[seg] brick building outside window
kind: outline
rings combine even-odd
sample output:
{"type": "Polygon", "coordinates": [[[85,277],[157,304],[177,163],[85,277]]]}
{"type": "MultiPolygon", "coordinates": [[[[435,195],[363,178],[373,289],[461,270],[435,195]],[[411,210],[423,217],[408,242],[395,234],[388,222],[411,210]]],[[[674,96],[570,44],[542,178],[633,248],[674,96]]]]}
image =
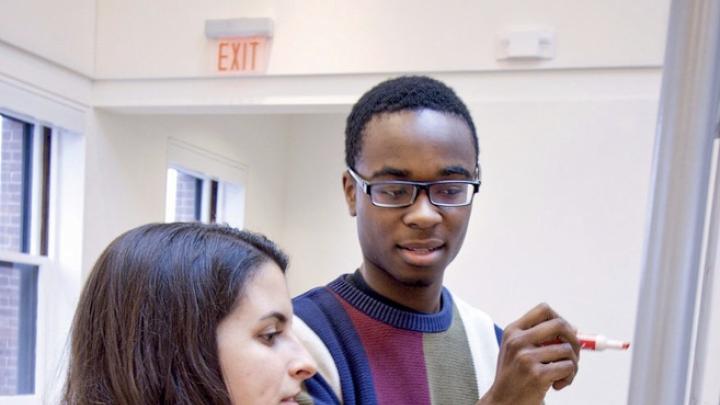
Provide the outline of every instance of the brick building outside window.
{"type": "MultiPolygon", "coordinates": [[[[34,379],[36,303],[37,266],[0,260],[0,395],[28,394],[34,392],[34,379]]],[[[32,171],[32,152],[33,125],[0,115],[2,130],[0,146],[0,252],[30,254],[30,203],[32,171]]]]}

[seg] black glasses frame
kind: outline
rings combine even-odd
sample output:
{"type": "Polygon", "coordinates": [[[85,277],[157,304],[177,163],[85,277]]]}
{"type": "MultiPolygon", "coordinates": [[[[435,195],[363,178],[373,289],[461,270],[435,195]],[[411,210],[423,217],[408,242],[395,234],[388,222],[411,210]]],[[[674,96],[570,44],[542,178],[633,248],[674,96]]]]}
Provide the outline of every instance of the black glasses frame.
{"type": "Polygon", "coordinates": [[[429,188],[433,185],[437,184],[460,183],[473,185],[473,197],[478,191],[481,184],[481,180],[444,180],[429,182],[422,182],[399,180],[371,182],[367,181],[351,169],[347,168],[348,172],[355,181],[360,184],[362,191],[369,196],[372,204],[379,207],[390,208],[402,208],[411,206],[415,203],[419,190],[425,190],[429,200],[433,205],[441,207],[458,207],[470,205],[473,200],[472,196],[467,203],[461,204],[454,204],[440,203],[433,201],[429,188]],[[376,185],[386,185],[391,184],[413,185],[413,193],[409,203],[397,205],[395,204],[382,204],[374,201],[371,192],[371,188],[376,185]]]}

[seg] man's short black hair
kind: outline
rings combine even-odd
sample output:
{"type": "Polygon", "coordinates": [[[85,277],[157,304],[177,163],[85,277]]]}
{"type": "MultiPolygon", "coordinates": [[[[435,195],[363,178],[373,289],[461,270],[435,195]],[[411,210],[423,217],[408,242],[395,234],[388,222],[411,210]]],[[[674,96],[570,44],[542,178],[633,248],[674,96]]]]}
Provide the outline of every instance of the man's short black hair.
{"type": "Polygon", "coordinates": [[[471,132],[473,144],[477,158],[479,151],[478,140],[474,123],[466,106],[450,87],[439,81],[425,76],[403,76],[381,82],[364,94],[355,104],[347,119],[345,132],[346,138],[345,160],[347,166],[354,169],[356,160],[360,155],[362,147],[362,139],[365,126],[376,114],[389,113],[407,110],[415,110],[428,109],[440,112],[453,114],[463,119],[467,124],[471,132]]]}

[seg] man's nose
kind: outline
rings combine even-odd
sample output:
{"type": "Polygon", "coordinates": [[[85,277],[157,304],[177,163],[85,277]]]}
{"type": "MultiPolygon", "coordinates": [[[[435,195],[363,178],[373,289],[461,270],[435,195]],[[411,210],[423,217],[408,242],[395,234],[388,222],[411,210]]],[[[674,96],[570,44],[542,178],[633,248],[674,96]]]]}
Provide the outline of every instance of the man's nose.
{"type": "Polygon", "coordinates": [[[404,223],[409,226],[423,229],[432,227],[443,221],[442,220],[442,216],[439,210],[435,205],[431,203],[427,190],[419,190],[416,199],[412,205],[407,208],[407,211],[403,218],[404,223]]]}

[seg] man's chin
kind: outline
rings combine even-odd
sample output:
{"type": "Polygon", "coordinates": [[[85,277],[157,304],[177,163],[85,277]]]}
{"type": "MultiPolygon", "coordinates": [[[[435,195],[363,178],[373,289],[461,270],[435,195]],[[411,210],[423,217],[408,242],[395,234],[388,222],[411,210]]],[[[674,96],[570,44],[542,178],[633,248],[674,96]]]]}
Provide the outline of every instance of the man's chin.
{"type": "Polygon", "coordinates": [[[401,284],[407,287],[416,288],[423,288],[431,286],[433,284],[432,281],[424,279],[402,279],[404,280],[399,280],[401,284]]]}
{"type": "Polygon", "coordinates": [[[400,284],[406,287],[415,288],[422,288],[429,287],[436,283],[438,279],[442,281],[442,271],[436,269],[425,267],[416,267],[412,266],[402,271],[389,275],[393,278],[400,284]]]}

